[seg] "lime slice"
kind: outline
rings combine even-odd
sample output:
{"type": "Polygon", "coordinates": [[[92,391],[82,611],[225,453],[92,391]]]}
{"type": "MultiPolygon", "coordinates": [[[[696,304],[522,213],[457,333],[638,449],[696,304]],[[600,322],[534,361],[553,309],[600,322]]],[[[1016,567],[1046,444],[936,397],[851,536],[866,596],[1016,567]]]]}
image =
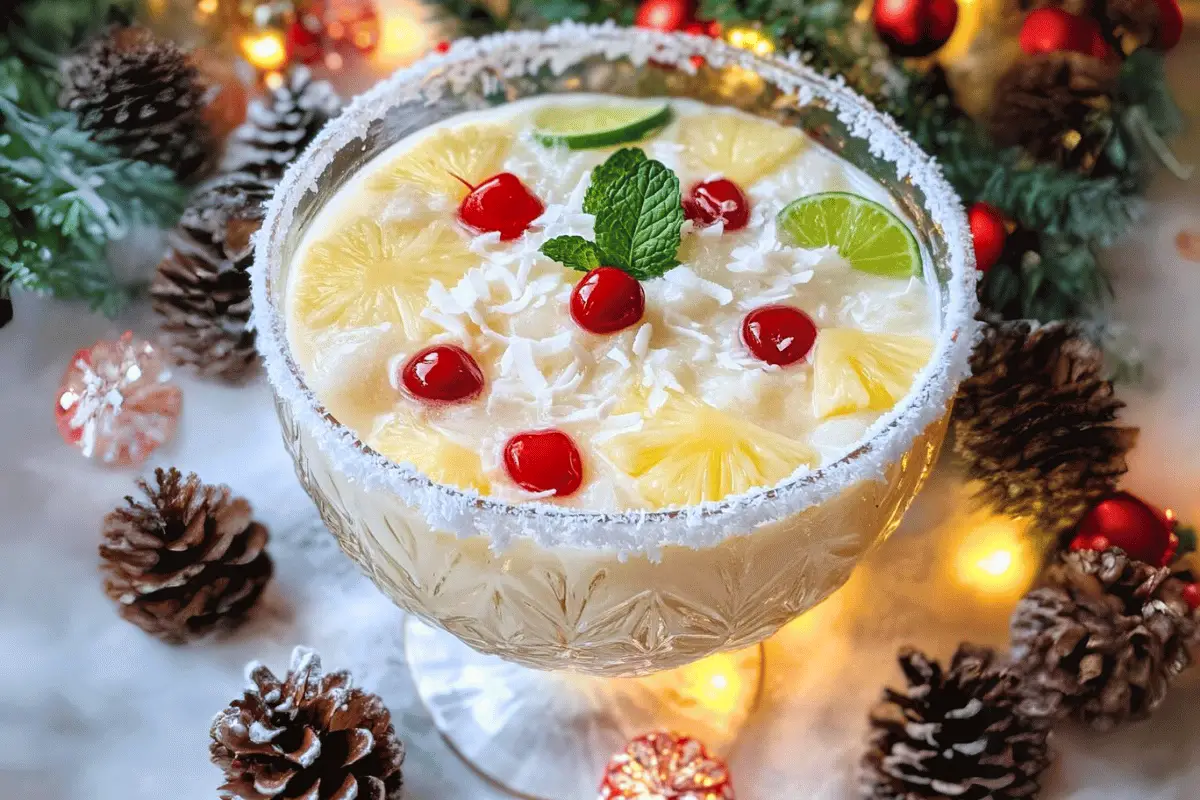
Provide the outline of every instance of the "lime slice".
{"type": "Polygon", "coordinates": [[[654,106],[621,104],[596,106],[568,105],[545,107],[534,118],[535,136],[542,144],[550,146],[564,144],[571,149],[587,149],[611,146],[639,140],[650,132],[663,126],[671,119],[670,105],[654,106]]]}
{"type": "Polygon", "coordinates": [[[886,277],[905,278],[922,274],[922,260],[917,240],[902,220],[879,203],[851,193],[830,192],[807,196],[794,201],[785,207],[777,216],[777,227],[781,241],[788,245],[809,248],[833,246],[852,267],[861,271],[886,277]]]}

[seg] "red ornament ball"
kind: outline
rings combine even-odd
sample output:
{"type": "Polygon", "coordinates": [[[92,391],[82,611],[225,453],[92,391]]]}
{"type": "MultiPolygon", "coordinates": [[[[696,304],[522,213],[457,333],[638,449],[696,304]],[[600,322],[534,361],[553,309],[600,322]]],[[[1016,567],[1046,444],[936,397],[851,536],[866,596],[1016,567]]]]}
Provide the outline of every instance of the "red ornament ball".
{"type": "Polygon", "coordinates": [[[410,358],[401,369],[400,381],[405,390],[415,398],[429,402],[456,403],[471,400],[480,394],[484,385],[484,376],[478,364],[470,354],[461,348],[453,345],[435,345],[422,350],[410,358]]]}
{"type": "Polygon", "coordinates": [[[722,220],[725,231],[734,231],[744,229],[750,220],[750,203],[741,188],[733,181],[726,179],[719,179],[695,184],[682,201],[686,218],[705,228],[722,220]]]}
{"type": "Polygon", "coordinates": [[[873,21],[877,33],[895,55],[906,57],[921,57],[929,55],[941,48],[950,38],[956,26],[959,11],[957,0],[875,0],[873,8],[873,21]]]}
{"type": "Polygon", "coordinates": [[[1066,51],[1095,55],[1098,50],[1107,56],[1108,46],[1100,34],[1098,25],[1094,20],[1078,16],[1059,8],[1048,7],[1035,10],[1024,18],[1019,35],[1019,45],[1026,54],[1033,55],[1066,51]]]}
{"type": "Polygon", "coordinates": [[[1157,35],[1152,45],[1155,49],[1166,51],[1175,47],[1182,38],[1183,24],[1183,17],[1178,0],[1155,0],[1158,8],[1158,28],[1157,35]]]}
{"type": "Polygon", "coordinates": [[[1182,590],[1181,595],[1182,599],[1188,604],[1189,608],[1193,611],[1200,609],[1200,584],[1194,583],[1186,585],[1182,590]]]}
{"type": "Polygon", "coordinates": [[[481,232],[500,232],[502,240],[508,241],[520,237],[528,228],[530,224],[544,212],[544,204],[515,174],[505,172],[496,175],[473,187],[467,184],[471,190],[459,207],[459,218],[467,226],[481,232]]]}
{"type": "Polygon", "coordinates": [[[817,327],[811,318],[801,310],[788,305],[768,305],[753,310],[744,318],[741,330],[743,341],[754,356],[767,363],[779,366],[790,365],[805,358],[813,348],[817,335],[817,327]]]}
{"type": "Polygon", "coordinates": [[[987,203],[977,202],[968,209],[968,223],[971,231],[977,269],[985,273],[997,263],[1003,252],[1007,237],[1007,230],[1004,216],[995,208],[987,203]]]}
{"type": "Polygon", "coordinates": [[[693,5],[691,0],[645,0],[638,7],[635,17],[635,23],[637,27],[667,32],[679,31],[684,29],[693,19],[693,5]]]}
{"type": "Polygon", "coordinates": [[[635,324],[642,318],[645,308],[645,297],[643,289],[637,279],[615,267],[602,266],[587,273],[572,291],[570,301],[570,312],[574,320],[587,331],[598,334],[608,334],[616,332],[635,324]]]}
{"type": "Polygon", "coordinates": [[[1179,538],[1174,535],[1172,521],[1162,512],[1129,493],[1117,492],[1099,501],[1085,515],[1077,529],[1072,548],[1103,549],[1118,547],[1134,559],[1156,566],[1165,566],[1173,559],[1179,538]]]}
{"type": "Polygon", "coordinates": [[[504,461],[507,472],[516,484],[527,491],[535,493],[553,491],[555,496],[562,497],[573,494],[581,487],[583,476],[582,458],[577,446],[566,433],[553,429],[517,434],[508,441],[504,449],[504,461]]]}
{"type": "Polygon", "coordinates": [[[729,769],[724,762],[709,753],[704,745],[696,739],[667,732],[654,732],[631,740],[623,752],[613,758],[606,769],[597,800],[736,800],[729,769]]]}

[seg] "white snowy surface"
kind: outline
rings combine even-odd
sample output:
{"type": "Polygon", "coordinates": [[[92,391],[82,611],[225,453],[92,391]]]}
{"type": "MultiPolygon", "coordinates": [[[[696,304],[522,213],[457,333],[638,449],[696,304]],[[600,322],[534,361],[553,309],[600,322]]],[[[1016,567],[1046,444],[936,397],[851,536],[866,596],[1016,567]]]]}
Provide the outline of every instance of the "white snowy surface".
{"type": "MultiPolygon", "coordinates": [[[[207,759],[208,726],[213,715],[242,690],[244,664],[256,658],[281,671],[295,643],[318,648],[328,669],[350,668],[361,684],[382,694],[410,751],[405,771],[409,800],[501,800],[442,744],[414,696],[399,640],[402,616],[336,551],[299,486],[281,445],[265,380],[238,390],[181,377],[185,393],[181,433],[148,466],[174,464],[246,495],[271,531],[277,575],[252,623],[230,639],[179,648],[158,644],[118,618],[101,589],[96,552],[101,517],[132,488],[138,471],[110,471],[89,464],[57,439],[50,400],[67,359],[76,348],[129,327],[150,333],[152,320],[142,308],[118,323],[107,323],[78,307],[23,298],[17,304],[17,321],[0,332],[0,800],[213,800],[220,775],[207,759]]],[[[769,642],[765,699],[731,758],[739,800],[844,800],[852,796],[851,768],[862,748],[865,714],[884,683],[898,681],[893,658],[897,645],[913,642],[944,658],[960,639],[1002,644],[1009,609],[950,592],[936,578],[942,521],[961,516],[961,486],[944,464],[897,535],[868,562],[844,591],[769,642]]],[[[1152,194],[1150,215],[1109,258],[1118,298],[1117,311],[1151,356],[1149,385],[1121,391],[1130,404],[1126,418],[1143,428],[1126,485],[1154,502],[1175,507],[1184,519],[1200,520],[1200,264],[1178,257],[1172,241],[1182,227],[1200,228],[1200,188],[1162,178],[1152,194]]],[[[1044,800],[1195,800],[1200,793],[1200,675],[1190,674],[1154,720],[1104,737],[1067,730],[1055,739],[1061,757],[1048,780],[1044,800]]],[[[1200,119],[1200,94],[1181,91],[1200,62],[1200,46],[1169,59],[1176,88],[1193,120],[1200,119]]],[[[1177,149],[1187,162],[1200,163],[1200,132],[1177,149]]]]}

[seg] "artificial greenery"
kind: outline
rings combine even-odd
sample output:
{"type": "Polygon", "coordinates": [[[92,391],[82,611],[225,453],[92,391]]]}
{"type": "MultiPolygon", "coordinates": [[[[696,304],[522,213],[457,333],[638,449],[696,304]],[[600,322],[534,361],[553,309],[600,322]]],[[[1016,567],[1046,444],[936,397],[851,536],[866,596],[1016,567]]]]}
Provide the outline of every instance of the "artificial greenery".
{"type": "MultiPolygon", "coordinates": [[[[1109,245],[1126,232],[1142,213],[1142,193],[1157,163],[1163,163],[1182,176],[1187,168],[1175,163],[1163,140],[1180,130],[1181,116],[1165,84],[1162,54],[1142,48],[1125,59],[1112,111],[1091,121],[1098,129],[1084,133],[1105,143],[1105,170],[1085,174],[1034,160],[1020,149],[998,147],[984,126],[961,110],[941,68],[892,58],[869,24],[855,18],[856,0],[698,0],[697,18],[717,21],[725,28],[752,26],[770,37],[780,49],[799,50],[814,69],[843,77],[850,86],[893,117],[927,150],[937,156],[946,176],[967,203],[982,201],[997,207],[1018,225],[1017,247],[1010,247],[982,283],[981,298],[990,309],[1011,317],[1030,317],[1044,320],[1101,317],[1110,289],[1096,258],[1096,249],[1109,245]]],[[[636,0],[514,2],[506,15],[496,13],[497,3],[478,4],[468,0],[436,0],[450,16],[470,20],[466,32],[475,33],[511,27],[539,27],[558,20],[630,22],[638,6],[636,0]]]]}
{"type": "Polygon", "coordinates": [[[57,62],[62,53],[80,44],[97,26],[126,18],[133,5],[129,0],[27,0],[16,7],[16,20],[10,23],[10,35],[0,42],[0,296],[14,288],[88,302],[93,308],[112,314],[127,300],[129,289],[118,284],[106,259],[109,242],[122,239],[139,225],[170,226],[182,210],[184,192],[168,169],[120,157],[116,151],[92,140],[73,114],[57,109],[57,62]]]}

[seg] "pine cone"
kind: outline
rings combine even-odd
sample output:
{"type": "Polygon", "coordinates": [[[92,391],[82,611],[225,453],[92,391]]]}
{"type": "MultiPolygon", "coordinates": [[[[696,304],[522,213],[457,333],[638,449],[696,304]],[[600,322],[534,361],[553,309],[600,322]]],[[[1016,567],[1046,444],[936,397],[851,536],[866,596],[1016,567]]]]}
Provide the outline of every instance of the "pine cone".
{"type": "Polygon", "coordinates": [[[340,111],[340,99],[328,82],[312,80],[311,72],[307,68],[301,66],[292,68],[282,86],[270,92],[269,103],[253,101],[247,111],[247,121],[234,131],[229,153],[223,166],[224,171],[243,171],[252,173],[267,181],[277,181],[288,166],[312,140],[323,126],[340,111]]]}
{"type": "Polygon", "coordinates": [[[297,647],[293,653],[289,673],[282,682],[264,665],[251,665],[250,678],[255,685],[213,719],[211,752],[212,760],[225,771],[226,781],[218,791],[222,800],[285,800],[290,797],[314,800],[390,800],[400,797],[405,750],[390,721],[390,715],[378,696],[353,687],[348,672],[322,674],[320,657],[309,649],[297,647]]]}
{"type": "Polygon", "coordinates": [[[114,146],[124,156],[170,167],[182,181],[193,178],[208,166],[216,149],[204,115],[207,93],[194,66],[174,43],[158,40],[141,28],[114,28],[106,35],[97,38],[79,52],[63,61],[60,106],[78,114],[82,128],[93,131],[98,141],[114,146]]]}
{"type": "Polygon", "coordinates": [[[235,628],[258,599],[273,571],[272,561],[265,551],[268,529],[251,519],[251,507],[244,499],[232,497],[228,487],[203,485],[193,473],[185,479],[175,468],[156,471],[156,488],[140,480],[138,485],[150,500],[148,504],[126,497],[128,508],[118,508],[106,516],[100,553],[106,574],[105,591],[118,604],[122,617],[169,643],[181,643],[220,628],[235,628]]]}
{"type": "Polygon", "coordinates": [[[1101,123],[1110,116],[1112,98],[1117,88],[1117,67],[1107,61],[1071,52],[1060,52],[1025,57],[1013,65],[997,82],[994,92],[990,125],[993,136],[1001,146],[1020,146],[1039,160],[1053,161],[1064,167],[1090,173],[1096,166],[1108,141],[1108,131],[1101,123]]]}
{"type": "Polygon", "coordinates": [[[174,361],[194,367],[200,374],[237,382],[252,373],[258,365],[254,333],[248,326],[251,310],[249,268],[253,260],[252,236],[263,222],[264,204],[271,194],[271,185],[248,173],[235,173],[212,180],[197,193],[169,238],[169,248],[151,284],[152,305],[162,320],[163,342],[174,361]]]}
{"type": "Polygon", "coordinates": [[[1044,575],[1047,585],[1030,592],[1017,606],[1012,621],[1012,651],[1025,675],[1026,699],[1021,703],[1022,712],[1039,719],[1056,720],[1071,716],[1099,731],[1111,730],[1126,720],[1146,718],[1160,705],[1171,681],[1191,663],[1190,647],[1196,647],[1196,625],[1174,582],[1167,580],[1170,571],[1132,560],[1117,548],[1102,553],[1093,551],[1064,552],[1044,575]]]}
{"type": "Polygon", "coordinates": [[[995,664],[995,654],[989,649],[963,644],[955,654],[948,671],[916,650],[902,651],[899,661],[909,685],[904,693],[885,688],[884,701],[871,713],[870,749],[863,761],[860,784],[861,796],[870,800],[1002,800],[1037,796],[1041,774],[1049,762],[1046,727],[1021,715],[1017,707],[1020,700],[1018,673],[995,664]]]}
{"type": "Polygon", "coordinates": [[[1005,515],[1033,517],[1048,533],[1059,535],[1074,525],[1099,497],[1112,491],[1127,468],[1124,456],[1136,441],[1137,429],[1118,426],[1113,422],[1124,404],[1113,396],[1112,383],[1102,378],[1102,351],[1073,328],[1060,322],[1039,326],[1024,320],[987,325],[972,357],[972,376],[961,384],[955,409],[955,450],[966,460],[970,478],[983,482],[979,496],[1005,515]]]}

